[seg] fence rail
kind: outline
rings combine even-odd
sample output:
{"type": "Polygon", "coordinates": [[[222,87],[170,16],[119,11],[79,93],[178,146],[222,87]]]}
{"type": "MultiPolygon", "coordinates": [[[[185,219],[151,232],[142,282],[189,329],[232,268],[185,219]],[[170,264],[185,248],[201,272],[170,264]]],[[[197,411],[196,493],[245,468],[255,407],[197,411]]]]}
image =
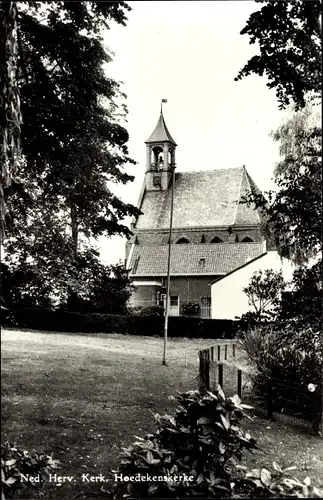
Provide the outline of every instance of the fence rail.
{"type": "MultiPolygon", "coordinates": [[[[320,387],[313,392],[309,392],[306,386],[290,382],[285,383],[280,380],[270,379],[265,392],[260,400],[250,400],[256,411],[270,419],[275,419],[287,423],[307,427],[312,427],[314,431],[323,433],[322,402],[322,391],[320,387]]],[[[251,399],[250,388],[251,390],[252,368],[245,363],[243,359],[236,357],[237,343],[221,343],[199,351],[199,388],[200,392],[211,391],[216,391],[219,384],[228,395],[237,394],[241,398],[251,399]]]]}

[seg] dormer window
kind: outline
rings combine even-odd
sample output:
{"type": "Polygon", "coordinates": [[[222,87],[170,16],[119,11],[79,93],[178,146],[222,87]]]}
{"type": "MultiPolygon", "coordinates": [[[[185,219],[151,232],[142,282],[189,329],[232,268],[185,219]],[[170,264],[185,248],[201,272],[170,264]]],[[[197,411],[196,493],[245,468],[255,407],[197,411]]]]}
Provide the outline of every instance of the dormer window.
{"type": "Polygon", "coordinates": [[[220,238],[216,237],[214,237],[211,241],[211,243],[221,243],[223,242],[220,238]]]}
{"type": "Polygon", "coordinates": [[[253,242],[253,241],[250,237],[246,237],[242,239],[242,242],[249,243],[249,242],[253,242]]]}
{"type": "Polygon", "coordinates": [[[189,240],[188,239],[183,237],[184,238],[181,238],[175,243],[180,244],[188,244],[189,242],[189,240]]]}
{"type": "Polygon", "coordinates": [[[201,267],[205,267],[206,259],[204,258],[200,258],[199,262],[199,266],[201,267]]]}

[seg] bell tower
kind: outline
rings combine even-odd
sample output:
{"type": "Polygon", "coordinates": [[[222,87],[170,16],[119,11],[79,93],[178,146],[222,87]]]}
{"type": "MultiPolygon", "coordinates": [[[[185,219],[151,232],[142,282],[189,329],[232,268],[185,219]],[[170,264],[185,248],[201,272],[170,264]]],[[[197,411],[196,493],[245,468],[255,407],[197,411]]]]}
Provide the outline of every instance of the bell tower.
{"type": "Polygon", "coordinates": [[[168,189],[172,175],[173,169],[175,169],[175,152],[177,144],[176,143],[170,134],[164,120],[163,112],[161,106],[160,116],[156,126],[153,132],[145,143],[146,145],[146,163],[145,186],[147,191],[162,191],[168,189]]]}

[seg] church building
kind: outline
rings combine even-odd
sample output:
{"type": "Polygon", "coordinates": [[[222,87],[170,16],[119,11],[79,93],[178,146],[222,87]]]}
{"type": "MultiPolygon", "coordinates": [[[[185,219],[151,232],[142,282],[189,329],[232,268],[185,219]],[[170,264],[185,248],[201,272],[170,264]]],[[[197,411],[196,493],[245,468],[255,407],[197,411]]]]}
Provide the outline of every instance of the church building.
{"type": "Polygon", "coordinates": [[[171,248],[170,283],[170,315],[189,314],[206,318],[211,317],[211,312],[215,307],[211,303],[211,285],[233,271],[253,261],[266,252],[266,243],[261,231],[261,215],[253,208],[240,201],[251,189],[260,192],[244,166],[232,168],[205,171],[175,172],[177,144],[166,127],[162,109],[156,127],[146,142],[146,172],[138,204],[141,214],[132,223],[133,237],[126,243],[126,264],[130,276],[136,287],[131,300],[132,307],[146,307],[158,304],[165,305],[167,279],[170,217],[173,192],[173,223],[171,248]]]}

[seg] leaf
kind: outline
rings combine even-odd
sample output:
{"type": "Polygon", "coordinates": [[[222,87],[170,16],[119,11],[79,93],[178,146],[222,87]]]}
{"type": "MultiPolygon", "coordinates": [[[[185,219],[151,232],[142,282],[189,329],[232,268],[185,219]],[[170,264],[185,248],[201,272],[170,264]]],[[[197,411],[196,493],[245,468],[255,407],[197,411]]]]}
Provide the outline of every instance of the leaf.
{"type": "Polygon", "coordinates": [[[235,395],[230,398],[233,403],[238,406],[240,406],[241,400],[240,398],[237,394],[235,395]]]}
{"type": "Polygon", "coordinates": [[[147,455],[146,461],[150,464],[152,464],[154,460],[154,459],[153,455],[151,451],[149,451],[148,450],[147,455]]]}
{"type": "Polygon", "coordinates": [[[215,483],[215,481],[216,479],[213,471],[211,471],[210,474],[210,480],[212,485],[216,484],[215,483]]]}
{"type": "Polygon", "coordinates": [[[158,484],[154,483],[150,486],[149,486],[148,490],[148,494],[149,496],[153,496],[154,494],[157,490],[159,486],[158,484]]]}
{"type": "Polygon", "coordinates": [[[241,408],[249,410],[254,409],[254,407],[250,405],[242,403],[240,404],[241,408]]]}
{"type": "Polygon", "coordinates": [[[225,416],[221,414],[220,417],[224,428],[228,431],[230,427],[230,424],[225,417],[225,416]]]}
{"type": "Polygon", "coordinates": [[[294,470],[298,469],[297,468],[296,466],[292,466],[285,468],[283,471],[284,473],[294,470]]]}
{"type": "Polygon", "coordinates": [[[5,484],[9,486],[13,484],[17,481],[17,478],[13,477],[9,477],[6,481],[4,481],[5,484]]]}
{"type": "Polygon", "coordinates": [[[250,471],[246,473],[246,477],[249,478],[255,478],[259,479],[260,477],[260,470],[258,469],[254,469],[250,470],[250,471]]]}
{"type": "Polygon", "coordinates": [[[217,401],[218,399],[216,395],[214,393],[207,391],[207,395],[217,401]]]}
{"type": "Polygon", "coordinates": [[[282,472],[282,470],[280,466],[274,461],[273,464],[274,471],[275,470],[278,472],[282,472]]]}
{"type": "Polygon", "coordinates": [[[201,418],[197,420],[197,425],[208,425],[212,423],[213,422],[209,419],[204,417],[201,418]]]}
{"type": "Polygon", "coordinates": [[[197,479],[196,482],[198,485],[202,483],[204,481],[204,477],[203,474],[200,474],[197,479]]]}
{"type": "Polygon", "coordinates": [[[5,465],[9,467],[15,464],[16,463],[16,459],[9,459],[11,460],[7,460],[5,463],[5,465]]]}
{"type": "Polygon", "coordinates": [[[225,395],[220,385],[218,383],[218,390],[217,388],[218,394],[218,396],[221,396],[219,397],[223,400],[221,401],[225,401],[225,395]]]}
{"type": "Polygon", "coordinates": [[[226,448],[223,442],[221,441],[219,444],[219,448],[220,454],[224,454],[226,450],[226,448]]]}
{"type": "Polygon", "coordinates": [[[261,469],[260,478],[263,484],[267,487],[269,487],[271,483],[271,476],[270,472],[266,469],[261,469]]]}

